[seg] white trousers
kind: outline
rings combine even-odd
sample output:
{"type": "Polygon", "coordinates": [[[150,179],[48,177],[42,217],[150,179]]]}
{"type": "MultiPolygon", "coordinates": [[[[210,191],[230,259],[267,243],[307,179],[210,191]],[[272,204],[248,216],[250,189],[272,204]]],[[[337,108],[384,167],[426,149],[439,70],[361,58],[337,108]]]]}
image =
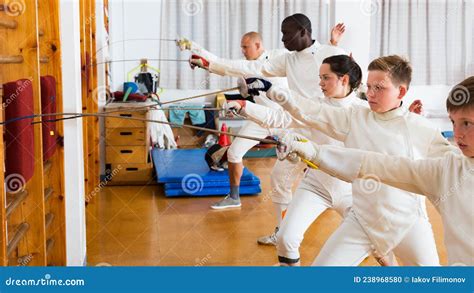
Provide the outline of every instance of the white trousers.
{"type": "MultiPolygon", "coordinates": [[[[358,266],[372,250],[372,244],[368,236],[357,219],[352,209],[345,218],[343,222],[327,241],[313,263],[313,266],[358,266]]],[[[439,260],[437,252],[433,233],[431,225],[427,217],[419,217],[411,229],[394,249],[393,252],[400,258],[404,265],[411,266],[439,266],[439,260]]]]}
{"type": "MultiPolygon", "coordinates": [[[[271,173],[271,189],[270,194],[273,202],[281,204],[290,204],[292,197],[292,186],[299,172],[306,166],[302,163],[296,164],[286,160],[281,161],[277,160],[271,173]]],[[[256,141],[237,137],[233,141],[227,152],[228,161],[232,163],[241,163],[244,155],[253,147],[259,143],[256,141]]],[[[269,130],[260,126],[252,121],[246,121],[239,134],[260,138],[264,138],[271,135],[269,130]]]]}
{"type": "Polygon", "coordinates": [[[332,208],[336,210],[340,215],[344,217],[350,209],[352,202],[352,194],[340,195],[337,200],[333,200],[331,196],[327,192],[304,188],[300,185],[295,193],[292,201],[288,208],[277,235],[277,250],[278,256],[293,260],[293,262],[297,262],[300,258],[299,249],[300,245],[303,240],[305,232],[314,221],[327,209],[332,208]]]}
{"type": "MultiPolygon", "coordinates": [[[[227,157],[229,162],[234,163],[241,163],[244,155],[253,147],[259,143],[258,141],[236,137],[233,141],[227,152],[227,157]]],[[[246,121],[243,126],[239,132],[240,135],[250,136],[262,139],[270,135],[269,129],[266,129],[251,121],[246,121]]]]}

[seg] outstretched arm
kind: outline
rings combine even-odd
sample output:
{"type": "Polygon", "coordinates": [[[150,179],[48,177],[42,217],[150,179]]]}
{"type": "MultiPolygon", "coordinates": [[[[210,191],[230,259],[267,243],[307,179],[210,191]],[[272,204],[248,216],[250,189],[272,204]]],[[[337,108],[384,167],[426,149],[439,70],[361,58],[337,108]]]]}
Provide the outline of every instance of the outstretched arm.
{"type": "MultiPolygon", "coordinates": [[[[240,80],[239,88],[241,89],[241,95],[246,96],[246,87],[255,93],[262,92],[266,92],[267,97],[279,104],[300,124],[318,129],[325,134],[333,138],[344,142],[350,130],[353,108],[348,108],[336,107],[323,103],[319,97],[315,97],[311,99],[305,98],[295,92],[285,88],[274,86],[267,80],[260,78],[249,78],[244,81],[240,80]]],[[[270,112],[264,113],[255,105],[249,105],[244,109],[244,113],[250,118],[265,124],[266,127],[273,127],[277,128],[285,126],[278,124],[281,119],[273,119],[270,112]]]]}
{"type": "Polygon", "coordinates": [[[437,198],[442,192],[440,182],[443,177],[443,168],[447,168],[445,158],[414,160],[408,158],[392,156],[373,152],[334,146],[320,146],[310,142],[303,142],[300,135],[289,134],[282,140],[286,148],[286,153],[294,153],[318,166],[321,170],[335,177],[348,182],[352,182],[357,179],[369,178],[388,185],[411,192],[428,196],[433,200],[437,198]]]}
{"type": "Polygon", "coordinates": [[[176,40],[176,44],[179,48],[181,51],[188,50],[192,52],[192,54],[198,55],[209,61],[218,60],[219,58],[218,56],[208,51],[203,47],[199,44],[190,40],[186,38],[182,37],[176,40]]]}
{"type": "Polygon", "coordinates": [[[270,59],[260,60],[242,60],[220,59],[210,62],[209,70],[210,72],[224,76],[232,76],[236,77],[245,76],[254,76],[277,77],[286,77],[286,58],[285,54],[283,54],[270,59]]]}

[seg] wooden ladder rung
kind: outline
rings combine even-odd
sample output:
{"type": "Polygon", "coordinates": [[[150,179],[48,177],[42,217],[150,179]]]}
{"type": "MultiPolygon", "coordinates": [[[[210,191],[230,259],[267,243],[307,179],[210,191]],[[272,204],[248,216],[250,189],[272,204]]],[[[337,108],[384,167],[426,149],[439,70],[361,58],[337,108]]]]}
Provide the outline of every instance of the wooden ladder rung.
{"type": "Polygon", "coordinates": [[[52,165],[52,162],[49,160],[48,160],[44,163],[43,167],[43,171],[44,175],[47,175],[51,169],[52,165]]]}
{"type": "Polygon", "coordinates": [[[2,55],[4,56],[0,56],[0,64],[19,64],[24,62],[24,60],[23,56],[19,55],[12,55],[8,56],[2,55]]]}
{"type": "Polygon", "coordinates": [[[49,212],[51,213],[48,213],[45,217],[45,228],[47,229],[52,223],[55,217],[53,213],[49,212]]]}
{"type": "Polygon", "coordinates": [[[0,27],[11,29],[16,29],[18,25],[17,21],[13,20],[4,19],[0,18],[0,27]]]}
{"type": "Polygon", "coordinates": [[[8,218],[19,205],[25,200],[28,195],[27,189],[17,194],[7,194],[7,200],[6,217],[8,218]]]}
{"type": "Polygon", "coordinates": [[[17,248],[21,240],[25,235],[29,229],[30,227],[30,225],[26,222],[22,222],[17,228],[15,234],[12,239],[8,244],[7,249],[7,256],[10,256],[13,251],[17,248]]]}
{"type": "Polygon", "coordinates": [[[53,238],[49,238],[46,242],[46,253],[49,254],[51,250],[54,246],[55,242],[53,238]]]}
{"type": "Polygon", "coordinates": [[[44,192],[44,201],[47,202],[49,198],[53,195],[54,191],[53,188],[49,187],[45,189],[44,192]]]}

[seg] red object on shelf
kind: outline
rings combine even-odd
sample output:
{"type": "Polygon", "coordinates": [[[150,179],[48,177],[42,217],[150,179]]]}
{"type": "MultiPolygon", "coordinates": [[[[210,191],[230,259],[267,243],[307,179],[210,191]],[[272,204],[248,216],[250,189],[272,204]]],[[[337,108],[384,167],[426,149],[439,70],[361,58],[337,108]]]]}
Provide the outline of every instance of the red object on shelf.
{"type": "MultiPolygon", "coordinates": [[[[11,175],[15,177],[21,176],[25,183],[33,176],[35,159],[34,154],[34,129],[32,124],[33,118],[14,121],[5,125],[4,139],[5,141],[5,177],[11,175]]],[[[5,83],[3,86],[4,93],[3,98],[3,105],[6,121],[24,116],[28,116],[33,115],[34,111],[33,98],[33,90],[32,81],[28,79],[22,79],[14,82],[5,83]]]]}
{"type": "MultiPolygon", "coordinates": [[[[40,78],[41,86],[41,102],[42,114],[47,114],[56,113],[56,79],[52,76],[44,76],[40,78]]],[[[53,120],[57,118],[54,116],[44,116],[41,120],[46,121],[42,123],[43,152],[43,161],[48,160],[54,153],[56,149],[57,141],[56,122],[47,122],[47,120],[53,120]]]]}
{"type": "MultiPolygon", "coordinates": [[[[218,142],[220,146],[221,145],[223,147],[229,146],[231,144],[229,136],[226,134],[220,134],[218,142]]],[[[227,126],[225,123],[223,123],[221,129],[222,132],[226,132],[228,131],[227,126]]]]}
{"type": "MultiPolygon", "coordinates": [[[[136,94],[130,94],[128,97],[127,101],[133,101],[144,102],[147,100],[147,96],[146,95],[136,94]]],[[[124,92],[120,91],[117,91],[113,93],[115,99],[116,97],[117,101],[117,102],[121,102],[124,96],[124,92]]]]}

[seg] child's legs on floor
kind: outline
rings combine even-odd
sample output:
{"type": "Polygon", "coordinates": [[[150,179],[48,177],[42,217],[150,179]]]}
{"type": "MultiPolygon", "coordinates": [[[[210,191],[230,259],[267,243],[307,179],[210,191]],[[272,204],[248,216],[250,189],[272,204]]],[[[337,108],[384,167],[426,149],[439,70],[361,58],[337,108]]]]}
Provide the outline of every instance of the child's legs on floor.
{"type": "Polygon", "coordinates": [[[401,241],[398,246],[394,248],[394,252],[397,257],[399,257],[405,266],[439,266],[439,260],[432,228],[428,218],[424,216],[420,216],[410,230],[401,241]]]}
{"type": "Polygon", "coordinates": [[[313,263],[312,266],[357,266],[368,256],[371,251],[372,244],[369,238],[356,218],[354,212],[350,211],[340,226],[335,231],[326,242],[313,263]]]}
{"type": "Polygon", "coordinates": [[[322,212],[331,207],[331,202],[324,197],[312,191],[304,189],[298,188],[295,193],[292,201],[281,224],[280,229],[277,234],[277,251],[280,263],[290,265],[298,265],[300,261],[300,256],[299,249],[300,245],[303,240],[305,232],[309,227],[319,216],[322,212]]]}

